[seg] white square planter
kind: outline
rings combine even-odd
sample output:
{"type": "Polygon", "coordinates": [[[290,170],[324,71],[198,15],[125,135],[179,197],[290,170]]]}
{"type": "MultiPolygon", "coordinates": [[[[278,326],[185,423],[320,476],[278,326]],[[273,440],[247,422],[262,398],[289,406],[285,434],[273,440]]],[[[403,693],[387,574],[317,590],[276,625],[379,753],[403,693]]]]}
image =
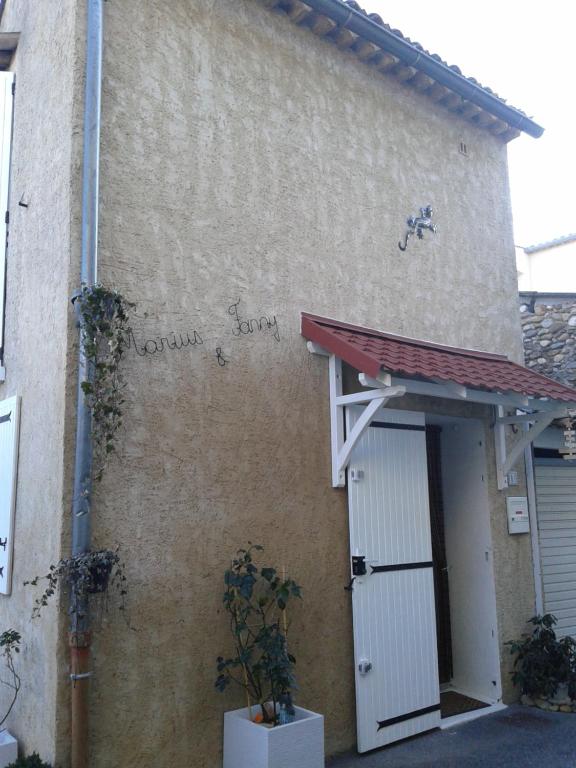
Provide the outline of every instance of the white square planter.
{"type": "Polygon", "coordinates": [[[324,735],[323,716],[296,706],[296,718],[294,722],[272,728],[268,728],[253,722],[249,718],[247,708],[226,712],[224,716],[224,747],[223,768],[324,768],[324,735]]]}
{"type": "Polygon", "coordinates": [[[17,760],[17,740],[6,730],[0,730],[0,768],[4,768],[17,760]]]}

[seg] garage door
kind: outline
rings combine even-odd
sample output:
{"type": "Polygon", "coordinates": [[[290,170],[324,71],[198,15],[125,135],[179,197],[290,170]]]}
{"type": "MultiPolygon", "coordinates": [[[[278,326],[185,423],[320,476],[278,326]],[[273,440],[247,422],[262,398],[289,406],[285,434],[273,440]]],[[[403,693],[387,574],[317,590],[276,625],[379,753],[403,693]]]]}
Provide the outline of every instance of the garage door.
{"type": "Polygon", "coordinates": [[[548,465],[535,465],[535,471],[538,523],[543,581],[545,612],[554,614],[558,618],[557,632],[558,636],[571,635],[576,636],[576,466],[555,463],[548,465]]]}

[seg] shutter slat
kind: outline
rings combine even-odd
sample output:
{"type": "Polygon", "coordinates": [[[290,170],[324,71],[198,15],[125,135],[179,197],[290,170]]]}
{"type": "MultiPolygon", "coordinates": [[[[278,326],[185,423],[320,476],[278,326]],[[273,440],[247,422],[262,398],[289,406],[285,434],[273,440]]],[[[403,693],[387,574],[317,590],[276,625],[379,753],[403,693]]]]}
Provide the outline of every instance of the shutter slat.
{"type": "Polygon", "coordinates": [[[18,443],[19,433],[20,400],[18,396],[0,402],[0,593],[6,595],[11,593],[14,520],[16,493],[18,443]]]}
{"type": "Polygon", "coordinates": [[[12,129],[13,101],[13,92],[14,74],[9,72],[0,72],[0,348],[3,355],[4,345],[5,288],[6,276],[6,253],[8,226],[6,221],[9,204],[9,194],[10,164],[12,129]]]}

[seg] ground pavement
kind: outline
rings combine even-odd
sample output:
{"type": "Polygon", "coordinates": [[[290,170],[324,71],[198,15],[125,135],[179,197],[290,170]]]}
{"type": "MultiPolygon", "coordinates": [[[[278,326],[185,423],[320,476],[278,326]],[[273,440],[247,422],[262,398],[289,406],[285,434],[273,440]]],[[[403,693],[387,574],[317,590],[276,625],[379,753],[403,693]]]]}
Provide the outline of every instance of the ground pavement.
{"type": "Polygon", "coordinates": [[[576,768],[576,714],[554,713],[513,705],[504,710],[446,730],[438,730],[364,755],[350,754],[338,756],[327,761],[327,768],[576,768]]]}

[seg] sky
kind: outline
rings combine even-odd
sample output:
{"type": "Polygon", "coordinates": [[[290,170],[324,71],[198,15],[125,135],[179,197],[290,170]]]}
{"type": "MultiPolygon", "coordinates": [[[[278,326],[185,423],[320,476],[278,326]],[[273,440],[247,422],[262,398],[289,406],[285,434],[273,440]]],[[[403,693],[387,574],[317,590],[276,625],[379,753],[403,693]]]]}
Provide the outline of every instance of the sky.
{"type": "Polygon", "coordinates": [[[378,0],[363,0],[360,5],[368,11],[379,13],[383,20],[432,53],[437,53],[449,64],[458,64],[464,75],[474,77],[483,85],[490,87],[509,104],[522,110],[546,129],[543,136],[536,140],[524,134],[508,144],[515,243],[521,247],[545,242],[576,231],[576,124],[576,91],[574,53],[574,31],[576,27],[576,3],[565,0],[483,0],[472,3],[468,0],[378,0]]]}

